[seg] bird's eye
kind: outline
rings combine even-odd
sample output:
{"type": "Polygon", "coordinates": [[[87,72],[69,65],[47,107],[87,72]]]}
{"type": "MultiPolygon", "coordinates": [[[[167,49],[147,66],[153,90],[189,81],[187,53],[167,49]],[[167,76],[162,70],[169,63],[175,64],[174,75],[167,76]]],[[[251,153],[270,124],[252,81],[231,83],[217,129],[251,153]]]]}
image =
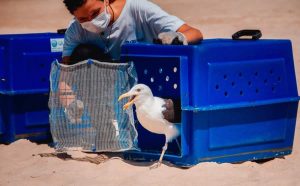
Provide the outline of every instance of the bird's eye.
{"type": "Polygon", "coordinates": [[[139,92],[142,90],[140,89],[135,90],[138,92],[139,92]]]}

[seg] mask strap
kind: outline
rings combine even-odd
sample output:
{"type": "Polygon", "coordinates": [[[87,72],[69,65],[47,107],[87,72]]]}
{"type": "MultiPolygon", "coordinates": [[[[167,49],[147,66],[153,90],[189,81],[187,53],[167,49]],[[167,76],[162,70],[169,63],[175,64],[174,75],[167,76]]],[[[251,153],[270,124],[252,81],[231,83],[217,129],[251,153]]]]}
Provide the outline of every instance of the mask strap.
{"type": "Polygon", "coordinates": [[[110,6],[109,1],[110,0],[104,0],[104,3],[106,7],[110,6]]]}
{"type": "Polygon", "coordinates": [[[105,0],[103,1],[104,3],[104,7],[105,5],[104,10],[106,14],[108,12],[107,8],[108,9],[109,6],[110,8],[109,0],[105,0]]]}
{"type": "MultiPolygon", "coordinates": [[[[107,8],[110,7],[112,13],[110,14],[112,15],[111,20],[113,23],[114,19],[114,12],[110,4],[109,5],[109,0],[107,0],[107,4],[108,2],[107,7],[107,8]]],[[[105,1],[106,0],[104,0],[104,1],[105,1]]]]}

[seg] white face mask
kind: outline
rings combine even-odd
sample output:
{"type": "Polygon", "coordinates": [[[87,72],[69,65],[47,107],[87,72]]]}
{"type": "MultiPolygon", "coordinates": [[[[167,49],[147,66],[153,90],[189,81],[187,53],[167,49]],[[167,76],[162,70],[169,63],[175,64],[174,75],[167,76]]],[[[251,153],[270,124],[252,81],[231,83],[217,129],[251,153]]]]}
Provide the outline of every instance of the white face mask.
{"type": "Polygon", "coordinates": [[[105,7],[103,12],[101,13],[96,17],[92,20],[87,22],[81,23],[81,26],[85,29],[91,32],[98,33],[104,32],[109,24],[110,22],[111,15],[108,13],[107,8],[108,7],[105,7]]]}

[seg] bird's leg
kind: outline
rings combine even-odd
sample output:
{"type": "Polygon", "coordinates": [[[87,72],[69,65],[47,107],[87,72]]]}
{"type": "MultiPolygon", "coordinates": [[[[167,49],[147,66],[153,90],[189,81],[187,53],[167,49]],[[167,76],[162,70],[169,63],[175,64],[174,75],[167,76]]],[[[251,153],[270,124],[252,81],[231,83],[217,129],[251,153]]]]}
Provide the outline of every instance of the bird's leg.
{"type": "Polygon", "coordinates": [[[159,163],[161,164],[163,157],[168,147],[168,143],[166,142],[162,149],[162,151],[161,155],[159,159],[159,163]]]}
{"type": "Polygon", "coordinates": [[[166,142],[162,149],[162,152],[160,156],[159,161],[151,166],[150,165],[150,169],[158,168],[162,163],[162,160],[165,153],[168,147],[168,143],[166,142]]]}

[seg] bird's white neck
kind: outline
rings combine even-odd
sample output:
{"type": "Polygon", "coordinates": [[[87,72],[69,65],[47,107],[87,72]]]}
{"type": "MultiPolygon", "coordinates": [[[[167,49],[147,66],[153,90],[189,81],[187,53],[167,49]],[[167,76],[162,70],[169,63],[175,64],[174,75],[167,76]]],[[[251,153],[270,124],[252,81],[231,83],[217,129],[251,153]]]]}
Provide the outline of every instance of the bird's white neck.
{"type": "Polygon", "coordinates": [[[140,99],[136,100],[135,103],[136,107],[138,108],[142,106],[144,107],[146,106],[147,108],[147,105],[152,103],[154,99],[154,97],[152,96],[143,96],[145,97],[140,97],[140,99]]]}

